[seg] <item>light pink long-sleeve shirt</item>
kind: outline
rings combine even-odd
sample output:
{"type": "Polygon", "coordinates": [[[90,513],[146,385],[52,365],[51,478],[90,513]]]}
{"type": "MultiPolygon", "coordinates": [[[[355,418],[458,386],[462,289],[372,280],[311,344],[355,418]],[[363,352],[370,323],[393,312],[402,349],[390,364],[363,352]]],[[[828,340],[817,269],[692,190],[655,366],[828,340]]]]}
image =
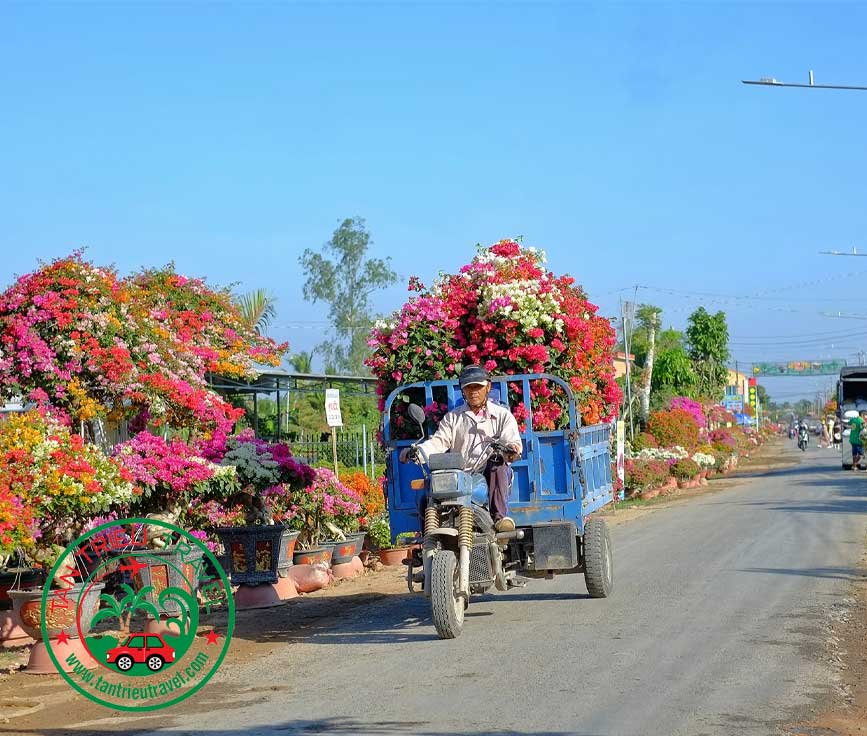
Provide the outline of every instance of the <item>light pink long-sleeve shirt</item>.
{"type": "Polygon", "coordinates": [[[472,472],[481,472],[489,441],[497,438],[500,443],[520,454],[522,450],[522,442],[517,422],[509,409],[500,405],[489,401],[480,416],[476,414],[465,404],[447,413],[443,418],[433,436],[418,446],[424,456],[450,451],[461,452],[465,459],[465,470],[472,472]]]}

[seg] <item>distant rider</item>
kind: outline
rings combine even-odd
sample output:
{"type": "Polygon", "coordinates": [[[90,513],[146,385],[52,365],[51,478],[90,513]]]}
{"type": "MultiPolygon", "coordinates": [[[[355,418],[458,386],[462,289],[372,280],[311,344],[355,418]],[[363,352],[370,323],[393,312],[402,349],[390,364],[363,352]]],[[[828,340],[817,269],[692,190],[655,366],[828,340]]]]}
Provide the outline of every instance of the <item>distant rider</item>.
{"type": "Polygon", "coordinates": [[[860,416],[857,416],[851,419],[849,424],[850,430],[849,440],[852,448],[853,470],[858,470],[859,466],[864,454],[863,441],[861,437],[861,433],[865,425],[865,421],[863,417],[866,412],[862,412],[860,416]]]}
{"type": "MultiPolygon", "coordinates": [[[[495,439],[507,448],[503,458],[508,464],[519,458],[522,452],[522,442],[517,422],[508,408],[487,400],[491,389],[490,377],[485,369],[477,365],[470,365],[462,370],[458,381],[466,404],[449,411],[442,419],[436,431],[430,439],[416,446],[423,456],[450,451],[459,452],[463,455],[466,473],[479,473],[484,462],[483,473],[488,485],[489,511],[498,532],[514,531],[515,523],[508,515],[508,498],[511,487],[513,471],[508,465],[497,465],[487,459],[489,442],[495,439]]],[[[408,462],[411,448],[405,448],[400,455],[400,462],[408,462]]]]}
{"type": "Polygon", "coordinates": [[[809,430],[806,422],[802,420],[799,425],[798,430],[798,440],[799,448],[802,441],[806,444],[808,441],[809,434],[809,430]]]}

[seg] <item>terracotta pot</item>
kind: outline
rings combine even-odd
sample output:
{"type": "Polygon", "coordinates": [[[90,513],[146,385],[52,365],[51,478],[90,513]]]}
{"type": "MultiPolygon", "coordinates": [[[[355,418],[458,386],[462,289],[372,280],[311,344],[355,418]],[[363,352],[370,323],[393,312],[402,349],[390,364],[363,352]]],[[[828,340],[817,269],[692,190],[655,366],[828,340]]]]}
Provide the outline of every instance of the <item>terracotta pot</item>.
{"type": "Polygon", "coordinates": [[[0,613],[0,647],[7,648],[11,648],[31,645],[34,641],[25,631],[22,627],[17,617],[12,610],[2,610],[0,613]]]}
{"type": "Polygon", "coordinates": [[[394,566],[402,564],[403,560],[408,558],[411,553],[412,546],[401,546],[388,549],[380,549],[378,553],[379,559],[382,564],[388,566],[394,566]]]}
{"type": "Polygon", "coordinates": [[[319,547],[315,549],[294,551],[293,559],[294,565],[322,563],[330,565],[332,557],[332,548],[328,547],[319,547]]]}
{"type": "Polygon", "coordinates": [[[332,573],[336,579],[354,578],[363,573],[364,567],[359,557],[355,556],[348,563],[339,563],[332,566],[332,573]]]}

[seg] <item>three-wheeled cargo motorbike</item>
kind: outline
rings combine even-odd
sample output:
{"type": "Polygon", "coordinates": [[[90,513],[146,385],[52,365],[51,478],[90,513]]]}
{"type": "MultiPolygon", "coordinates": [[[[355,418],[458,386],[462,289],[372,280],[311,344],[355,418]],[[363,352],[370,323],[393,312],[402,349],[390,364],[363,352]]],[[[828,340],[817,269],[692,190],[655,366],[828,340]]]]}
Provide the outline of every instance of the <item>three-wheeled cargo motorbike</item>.
{"type": "MultiPolygon", "coordinates": [[[[525,585],[528,578],[551,578],[559,574],[583,573],[590,597],[609,597],[613,588],[613,562],[610,535],[603,519],[589,516],[613,500],[610,451],[611,424],[582,426],[570,384],[551,374],[525,374],[493,378],[489,400],[514,408],[514,404],[523,404],[522,456],[511,464],[514,472],[509,500],[510,514],[516,525],[515,531],[497,532],[487,507],[487,482],[477,467],[467,468],[461,453],[449,452],[424,457],[417,447],[433,428],[427,417],[433,411],[451,410],[464,402],[455,380],[428,381],[400,386],[387,397],[384,408],[383,439],[389,449],[387,460],[387,494],[392,537],[415,532],[418,545],[406,561],[408,590],[430,597],[433,622],[440,638],[456,638],[462,631],[465,611],[473,595],[525,585]],[[534,431],[531,392],[541,386],[561,397],[565,428],[553,431],[534,431]],[[409,446],[411,463],[400,463],[400,452],[409,446]]],[[[486,457],[494,464],[503,463],[503,448],[494,437],[488,444],[486,457]]]]}

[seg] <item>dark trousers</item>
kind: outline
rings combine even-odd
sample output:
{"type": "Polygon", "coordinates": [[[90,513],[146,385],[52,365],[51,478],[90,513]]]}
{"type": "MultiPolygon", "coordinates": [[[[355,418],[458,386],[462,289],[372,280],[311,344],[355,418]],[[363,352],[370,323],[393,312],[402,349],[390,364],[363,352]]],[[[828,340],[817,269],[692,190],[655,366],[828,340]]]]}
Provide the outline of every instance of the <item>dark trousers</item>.
{"type": "Polygon", "coordinates": [[[488,503],[490,515],[495,522],[509,514],[509,498],[513,475],[513,471],[511,467],[505,464],[495,465],[489,462],[485,468],[484,475],[488,485],[488,503]]]}

